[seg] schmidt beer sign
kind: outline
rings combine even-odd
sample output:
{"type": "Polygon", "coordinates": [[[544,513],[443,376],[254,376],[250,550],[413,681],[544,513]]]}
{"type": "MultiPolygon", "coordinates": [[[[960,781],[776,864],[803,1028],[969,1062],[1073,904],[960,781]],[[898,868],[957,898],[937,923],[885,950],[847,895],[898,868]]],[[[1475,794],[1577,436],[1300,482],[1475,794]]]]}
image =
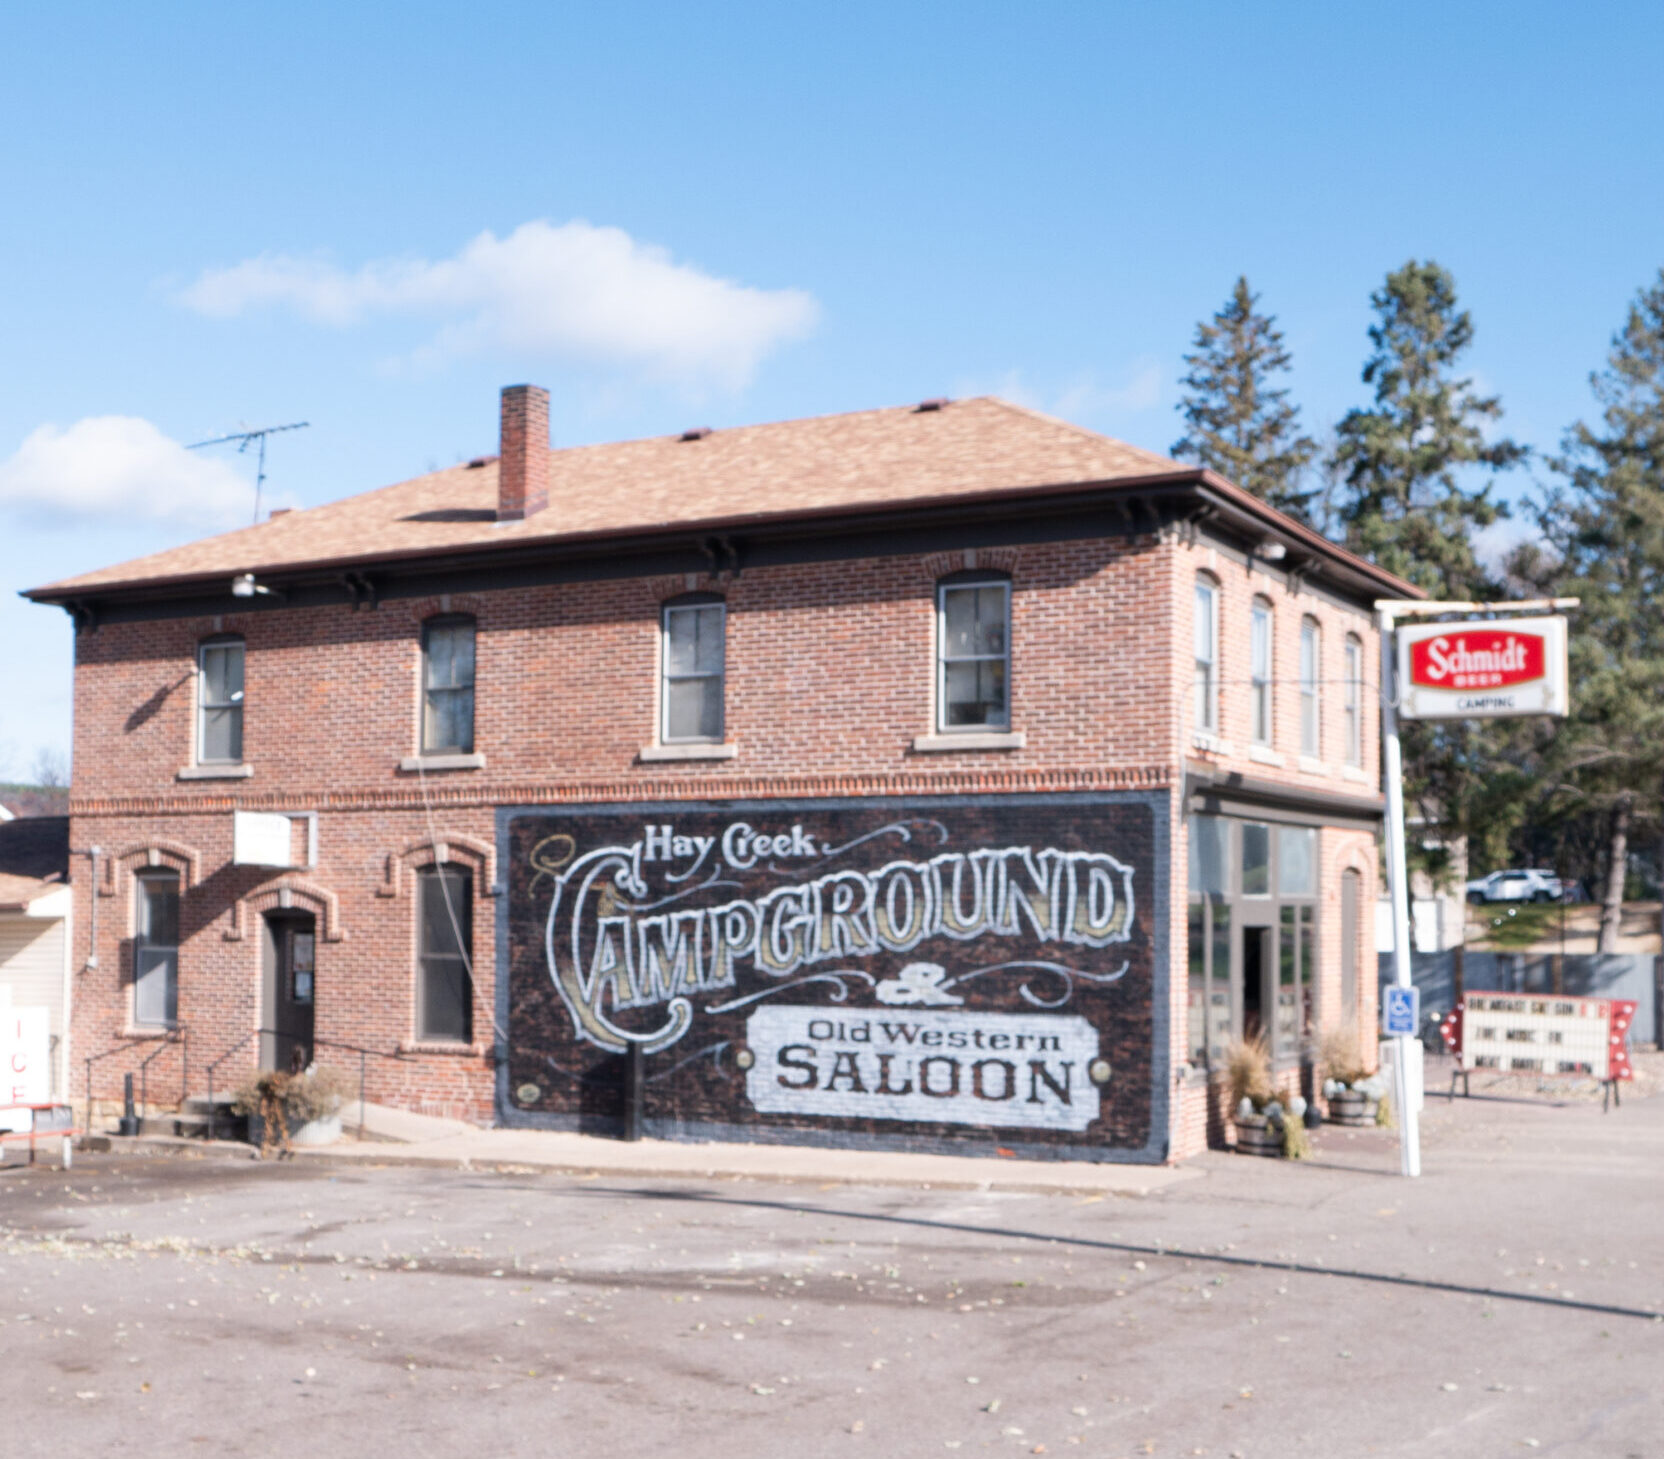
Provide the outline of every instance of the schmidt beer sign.
{"type": "Polygon", "coordinates": [[[1561,616],[1481,622],[1402,625],[1397,630],[1401,716],[1414,719],[1483,718],[1546,714],[1562,716],[1567,712],[1566,620],[1561,616]]]}

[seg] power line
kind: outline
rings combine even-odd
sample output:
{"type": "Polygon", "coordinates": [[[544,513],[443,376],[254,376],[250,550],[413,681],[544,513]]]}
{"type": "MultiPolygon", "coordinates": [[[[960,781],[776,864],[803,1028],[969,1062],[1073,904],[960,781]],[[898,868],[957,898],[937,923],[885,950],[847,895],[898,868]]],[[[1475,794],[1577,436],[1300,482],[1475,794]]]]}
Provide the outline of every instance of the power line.
{"type": "Polygon", "coordinates": [[[260,519],[260,504],[263,485],[265,478],[266,440],[270,435],[309,427],[309,422],[292,423],[232,433],[193,444],[186,448],[192,450],[237,441],[239,455],[247,451],[250,442],[258,442],[258,462],[253,521],[257,525],[260,519]]]}

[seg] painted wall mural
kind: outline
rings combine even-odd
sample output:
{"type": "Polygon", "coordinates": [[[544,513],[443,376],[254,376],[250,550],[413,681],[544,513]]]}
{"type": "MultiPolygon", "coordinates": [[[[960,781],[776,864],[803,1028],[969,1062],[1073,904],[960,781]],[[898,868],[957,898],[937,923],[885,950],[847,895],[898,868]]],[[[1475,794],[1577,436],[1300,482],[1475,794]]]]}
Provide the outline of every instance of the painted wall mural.
{"type": "Polygon", "coordinates": [[[1164,934],[1164,802],[1158,797],[1097,795],[916,801],[766,802],[499,812],[500,859],[509,877],[499,936],[500,1112],[506,1123],[608,1128],[621,1117],[627,1051],[642,1050],[646,1125],[653,1134],[860,1143],[1033,1142],[1061,1153],[1142,1151],[1152,1143],[1157,974],[1164,934]]]}

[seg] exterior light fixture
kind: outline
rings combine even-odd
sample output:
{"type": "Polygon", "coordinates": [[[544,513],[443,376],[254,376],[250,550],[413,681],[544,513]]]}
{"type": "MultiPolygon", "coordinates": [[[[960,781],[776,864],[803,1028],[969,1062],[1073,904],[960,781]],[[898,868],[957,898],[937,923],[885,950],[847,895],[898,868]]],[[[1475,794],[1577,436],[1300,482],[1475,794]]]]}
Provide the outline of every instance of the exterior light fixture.
{"type": "Polygon", "coordinates": [[[1281,562],[1287,555],[1287,549],[1285,545],[1279,542],[1269,542],[1262,544],[1259,554],[1267,562],[1281,562]]]}
{"type": "Polygon", "coordinates": [[[231,584],[231,592],[234,597],[243,598],[252,598],[258,595],[265,595],[281,597],[282,595],[271,588],[257,583],[253,573],[244,573],[233,577],[231,584]]]}

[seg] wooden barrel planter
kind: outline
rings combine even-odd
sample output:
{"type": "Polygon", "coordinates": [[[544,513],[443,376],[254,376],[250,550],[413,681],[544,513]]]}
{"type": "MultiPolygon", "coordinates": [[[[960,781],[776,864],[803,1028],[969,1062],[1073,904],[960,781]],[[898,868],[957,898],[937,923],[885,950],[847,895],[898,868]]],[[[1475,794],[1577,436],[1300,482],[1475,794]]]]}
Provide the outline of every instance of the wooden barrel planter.
{"type": "Polygon", "coordinates": [[[1236,1149],[1238,1153],[1277,1158],[1284,1156],[1282,1130],[1263,1115],[1237,1117],[1236,1123],[1236,1149]]]}
{"type": "Polygon", "coordinates": [[[1329,1120],[1342,1126],[1363,1127],[1374,1127],[1376,1120],[1378,1102],[1359,1091],[1347,1090],[1328,1097],[1329,1120]]]}

